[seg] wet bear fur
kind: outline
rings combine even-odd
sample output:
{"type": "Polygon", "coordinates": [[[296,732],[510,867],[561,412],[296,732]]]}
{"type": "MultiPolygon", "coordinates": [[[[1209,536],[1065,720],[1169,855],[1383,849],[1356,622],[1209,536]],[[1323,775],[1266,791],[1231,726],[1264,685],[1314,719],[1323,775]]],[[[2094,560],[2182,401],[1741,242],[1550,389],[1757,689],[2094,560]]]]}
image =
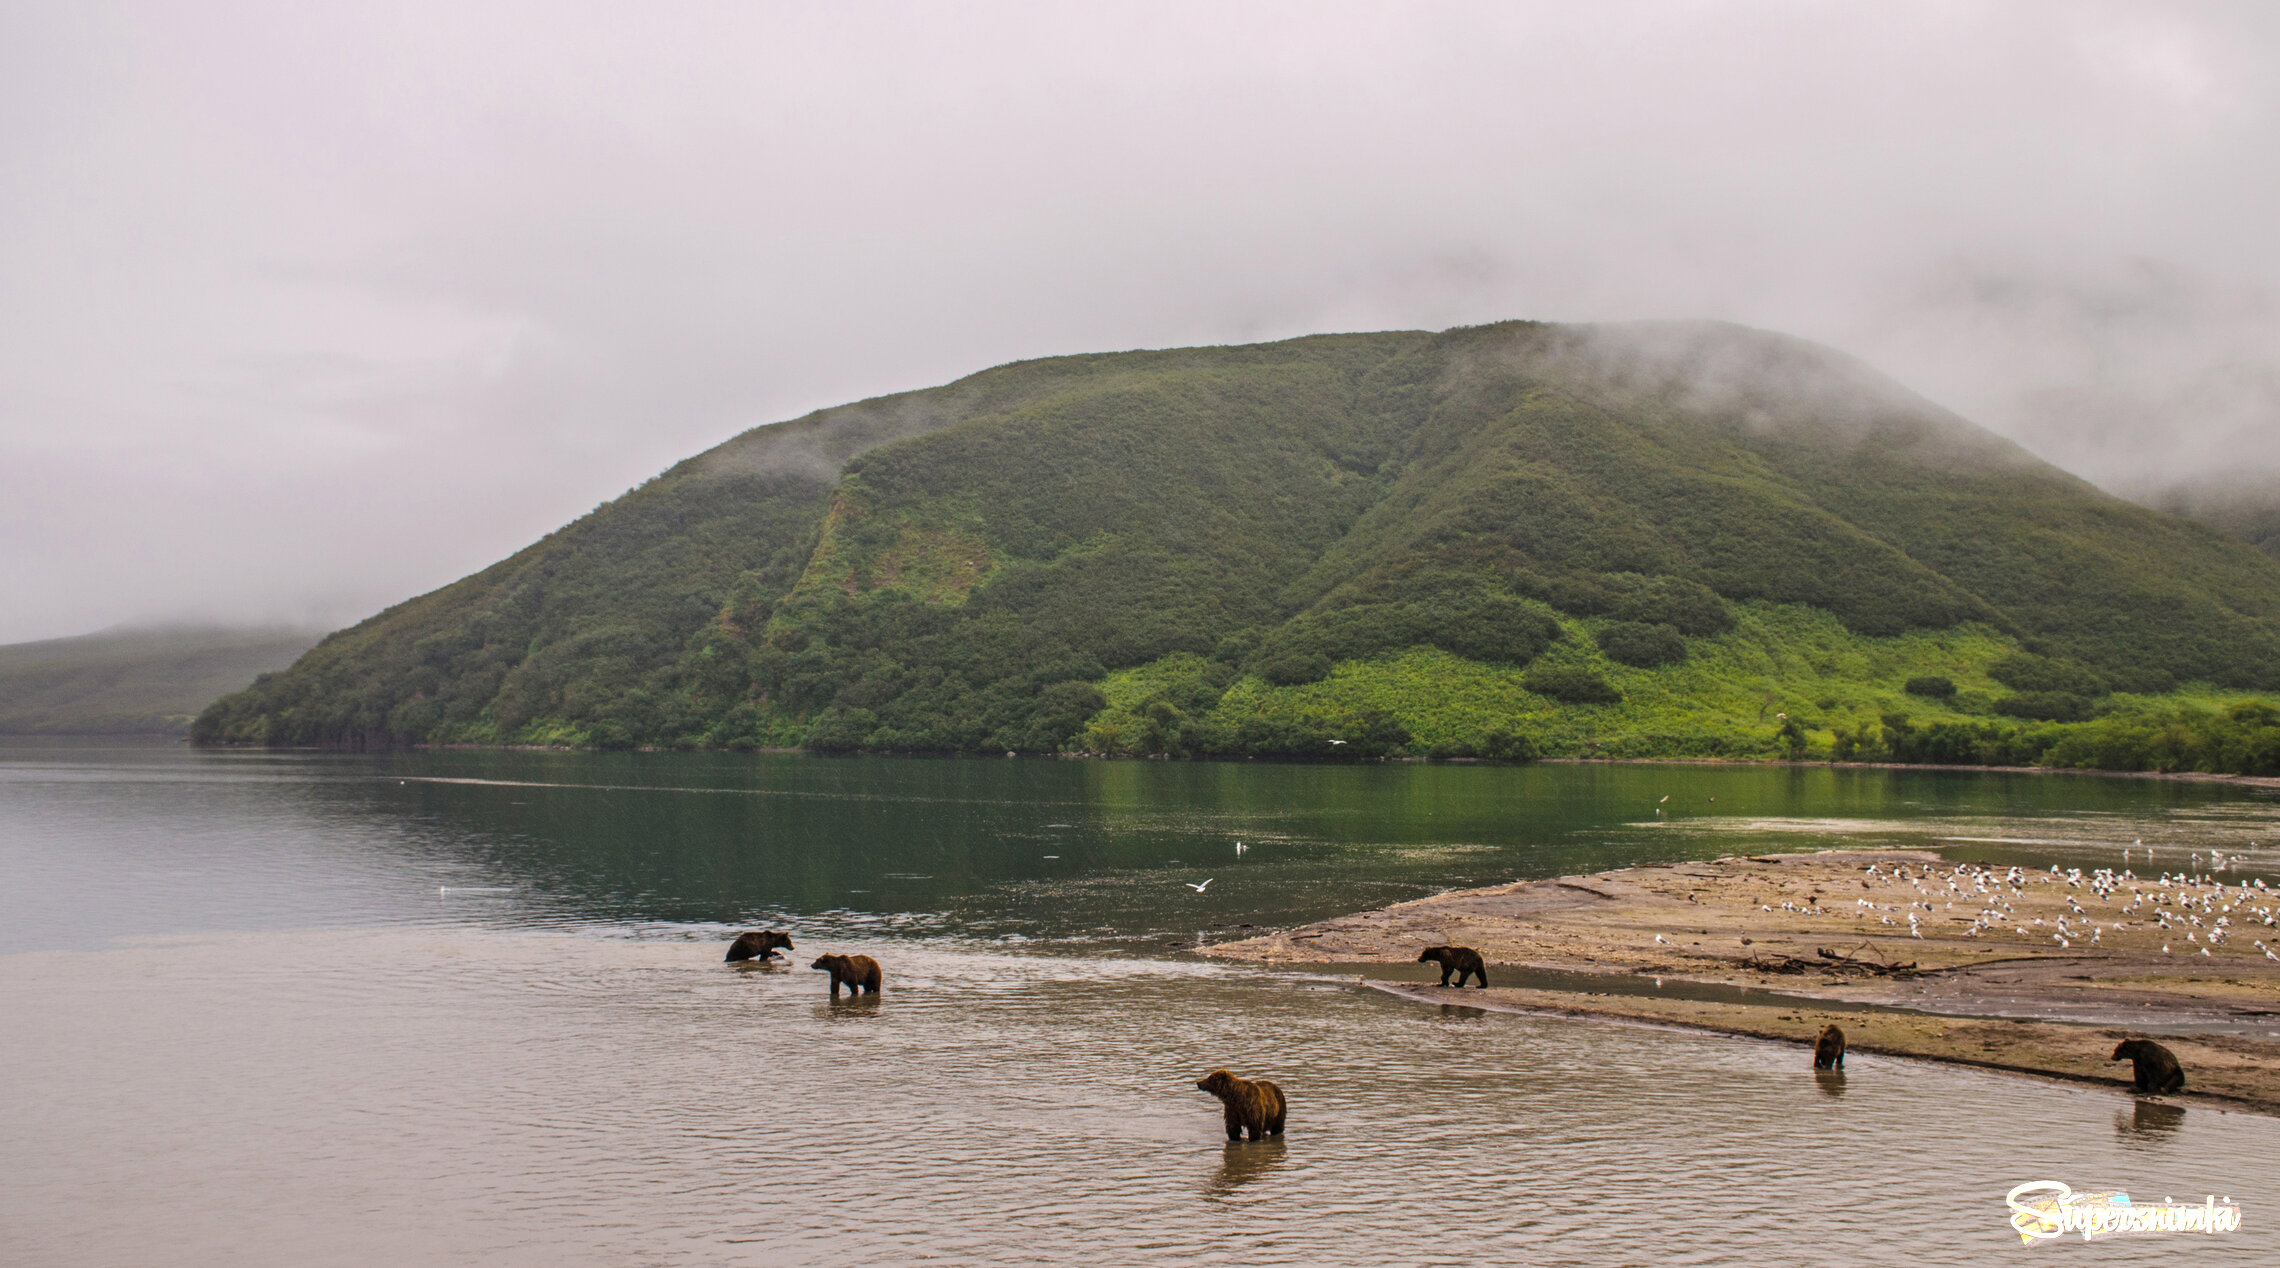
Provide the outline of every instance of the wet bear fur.
{"type": "Polygon", "coordinates": [[[2165,1047],[2148,1039],[2129,1039],[2118,1044],[2110,1061],[2131,1060],[2134,1068],[2134,1088],[2141,1093],[2170,1094],[2183,1090],[2184,1078],[2181,1067],[2174,1055],[2165,1047]]]}
{"type": "Polygon", "coordinates": [[[1247,1129],[1250,1140],[1257,1141],[1268,1135],[1283,1135],[1287,1105],[1280,1088],[1274,1083],[1263,1080],[1244,1080],[1220,1068],[1195,1084],[1197,1088],[1222,1100],[1227,1135],[1230,1140],[1240,1140],[1247,1129]]]}
{"type": "Polygon", "coordinates": [[[1463,988],[1468,975],[1476,977],[1479,988],[1486,988],[1485,963],[1478,951],[1468,947],[1454,946],[1433,946],[1425,949],[1418,958],[1417,963],[1434,962],[1440,965],[1442,974],[1440,984],[1443,988],[1449,986],[1452,973],[1457,987],[1463,988]]]}
{"type": "Polygon", "coordinates": [[[1814,1069],[1819,1070],[1842,1069],[1846,1048],[1846,1037],[1841,1028],[1834,1024],[1827,1024],[1819,1033],[1814,1048],[1814,1069]]]}
{"type": "Polygon", "coordinates": [[[820,956],[811,964],[811,968],[828,971],[831,975],[831,997],[837,999],[842,985],[847,986],[851,996],[859,995],[865,991],[875,994],[880,990],[881,978],[880,966],[872,957],[861,955],[853,956],[826,954],[820,956]]]}
{"type": "Polygon", "coordinates": [[[776,950],[794,950],[794,945],[788,934],[774,930],[741,933],[731,944],[725,957],[726,962],[739,962],[757,959],[766,960],[777,959],[776,950]]]}

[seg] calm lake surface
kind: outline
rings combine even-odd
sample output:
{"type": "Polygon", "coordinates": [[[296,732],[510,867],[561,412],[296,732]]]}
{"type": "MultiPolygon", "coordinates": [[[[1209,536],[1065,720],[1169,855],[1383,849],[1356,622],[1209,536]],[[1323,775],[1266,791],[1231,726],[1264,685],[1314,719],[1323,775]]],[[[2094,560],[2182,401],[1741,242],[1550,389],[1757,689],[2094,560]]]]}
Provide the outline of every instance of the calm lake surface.
{"type": "Polygon", "coordinates": [[[2240,1234],[2050,1246],[2031,1253],[2116,1263],[2272,1263],[2280,1230],[2280,1121],[1973,1071],[1856,1055],[1842,1083],[1817,1082],[1798,1048],[1686,1032],[1420,1007],[1326,971],[1280,975],[1197,960],[1195,943],[1468,885],[1682,858],[1859,844],[1930,845],[1976,860],[2110,867],[2139,839],[2171,870],[2214,848],[2239,857],[2234,876],[2280,880],[2280,802],[2244,789],[2065,777],[1652,766],[1369,767],[464,752],[345,756],[21,744],[0,749],[0,1261],[32,1264],[583,1263],[1784,1263],[1963,1264],[2022,1248],[2005,1226],[2007,1189],[2040,1178],[2153,1198],[2231,1197],[2247,1209],[2240,1234]],[[1217,1065],[1283,1083],[1293,1106],[1284,1142],[1229,1147],[1195,1079],[1217,1065]],[[886,968],[884,997],[833,1005],[805,961],[824,949],[873,954],[886,968]],[[768,970],[720,963],[733,929],[791,928],[802,967],[768,970]]]}

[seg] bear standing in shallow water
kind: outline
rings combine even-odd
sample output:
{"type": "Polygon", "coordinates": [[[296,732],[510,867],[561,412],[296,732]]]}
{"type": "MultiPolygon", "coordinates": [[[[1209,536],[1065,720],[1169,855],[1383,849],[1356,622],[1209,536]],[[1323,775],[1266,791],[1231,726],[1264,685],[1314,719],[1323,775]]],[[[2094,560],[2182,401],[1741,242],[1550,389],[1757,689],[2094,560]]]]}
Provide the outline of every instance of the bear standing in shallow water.
{"type": "Polygon", "coordinates": [[[1814,1069],[1819,1070],[1842,1069],[1846,1047],[1846,1039],[1842,1029],[1832,1023],[1824,1026],[1817,1038],[1814,1050],[1814,1069]]]}
{"type": "Polygon", "coordinates": [[[2146,1039],[2131,1039],[2119,1043],[2109,1061],[2131,1060],[2134,1066],[2134,1088],[2141,1093],[2168,1094],[2183,1090],[2184,1078],[2181,1067],[2173,1054],[2162,1045],[2146,1039]]]}
{"type": "Polygon", "coordinates": [[[1450,985],[1450,976],[1454,973],[1457,987],[1462,988],[1468,975],[1476,976],[1480,988],[1486,988],[1485,963],[1480,954],[1472,948],[1457,946],[1433,946],[1425,949],[1418,958],[1417,963],[1434,962],[1440,964],[1442,976],[1439,985],[1446,987],[1450,985]]]}
{"type": "Polygon", "coordinates": [[[1247,1128],[1252,1142],[1269,1135],[1282,1136],[1287,1108],[1285,1099],[1277,1084],[1263,1080],[1244,1080],[1220,1068],[1196,1084],[1197,1089],[1213,1095],[1223,1102],[1227,1137],[1239,1141],[1247,1128]]]}
{"type": "Polygon", "coordinates": [[[725,957],[726,962],[777,959],[776,950],[795,950],[789,934],[774,930],[741,933],[731,944],[725,957]]]}
{"type": "Polygon", "coordinates": [[[879,992],[881,983],[881,968],[872,957],[860,955],[853,956],[827,954],[819,956],[810,967],[831,973],[831,998],[837,999],[842,985],[847,985],[851,997],[859,995],[865,991],[875,994],[879,992]]]}

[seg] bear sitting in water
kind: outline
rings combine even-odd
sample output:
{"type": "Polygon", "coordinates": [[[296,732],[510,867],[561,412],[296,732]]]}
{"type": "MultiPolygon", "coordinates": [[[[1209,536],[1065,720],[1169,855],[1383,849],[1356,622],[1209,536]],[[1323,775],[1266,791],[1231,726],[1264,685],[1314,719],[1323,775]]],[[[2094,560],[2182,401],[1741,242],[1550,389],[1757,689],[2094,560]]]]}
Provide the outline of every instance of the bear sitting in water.
{"type": "Polygon", "coordinates": [[[1282,1136],[1287,1108],[1286,1100],[1276,1084],[1263,1080],[1244,1080],[1220,1068],[1196,1083],[1197,1089],[1213,1095],[1223,1102],[1226,1131],[1229,1140],[1240,1140],[1247,1128],[1250,1140],[1257,1141],[1268,1135],[1282,1136]]]}
{"type": "Polygon", "coordinates": [[[2167,1094],[2179,1092],[2185,1084],[2181,1067],[2174,1055],[2164,1046],[2146,1039],[2129,1039],[2118,1044],[2109,1061],[2131,1060],[2134,1066],[2134,1088],[2142,1093],[2167,1094]]]}
{"type": "Polygon", "coordinates": [[[1453,972],[1457,987],[1462,988],[1468,975],[1477,976],[1479,988],[1486,988],[1485,963],[1480,954],[1472,948],[1456,946],[1433,946],[1425,949],[1417,959],[1417,963],[1436,962],[1441,966],[1441,986],[1448,987],[1453,972]]]}
{"type": "Polygon", "coordinates": [[[1846,1037],[1841,1028],[1832,1023],[1824,1026],[1817,1038],[1814,1049],[1814,1069],[1819,1070],[1842,1069],[1846,1047],[1846,1037]]]}
{"type": "Polygon", "coordinates": [[[873,994],[879,993],[881,982],[881,968],[872,957],[861,955],[854,956],[827,954],[820,956],[811,964],[811,968],[831,973],[831,997],[837,999],[842,985],[847,986],[851,997],[867,991],[873,994]]]}
{"type": "Polygon", "coordinates": [[[770,960],[779,958],[776,953],[778,949],[791,950],[795,949],[789,934],[774,930],[741,933],[731,944],[725,957],[725,962],[739,962],[757,959],[770,960]]]}

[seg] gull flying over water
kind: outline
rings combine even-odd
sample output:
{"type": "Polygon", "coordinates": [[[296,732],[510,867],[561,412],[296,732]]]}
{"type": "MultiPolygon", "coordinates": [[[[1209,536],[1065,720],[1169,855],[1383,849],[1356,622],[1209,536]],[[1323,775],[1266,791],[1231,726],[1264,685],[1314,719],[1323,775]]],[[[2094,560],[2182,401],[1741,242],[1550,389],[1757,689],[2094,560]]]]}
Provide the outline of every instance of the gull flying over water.
{"type": "Polygon", "coordinates": [[[1200,894],[1204,891],[1214,878],[1207,878],[1207,880],[1201,883],[1183,883],[1200,894]]]}

